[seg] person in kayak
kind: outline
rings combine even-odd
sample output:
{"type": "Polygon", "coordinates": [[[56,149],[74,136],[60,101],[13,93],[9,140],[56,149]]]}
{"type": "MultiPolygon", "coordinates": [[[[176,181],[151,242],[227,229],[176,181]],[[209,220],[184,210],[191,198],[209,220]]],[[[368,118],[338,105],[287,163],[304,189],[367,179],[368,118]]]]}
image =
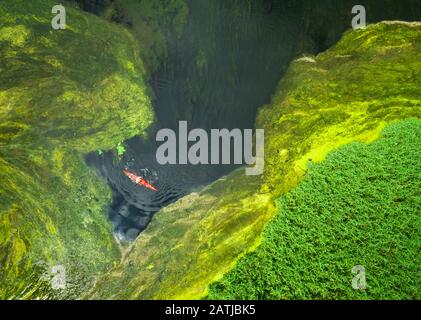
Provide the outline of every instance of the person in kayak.
{"type": "Polygon", "coordinates": [[[124,170],[123,168],[123,173],[133,182],[137,184],[145,187],[151,190],[158,192],[158,189],[156,188],[143,178],[135,174],[130,172],[126,167],[124,170]]]}

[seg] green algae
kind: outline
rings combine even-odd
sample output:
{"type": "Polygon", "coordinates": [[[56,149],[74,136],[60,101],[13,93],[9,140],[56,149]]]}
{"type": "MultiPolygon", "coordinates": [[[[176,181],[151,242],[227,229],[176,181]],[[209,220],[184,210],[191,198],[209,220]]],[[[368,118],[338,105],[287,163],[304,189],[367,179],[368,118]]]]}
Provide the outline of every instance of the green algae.
{"type": "Polygon", "coordinates": [[[117,145],[116,149],[117,155],[120,159],[123,156],[126,150],[126,149],[123,143],[121,142],[120,141],[117,145]]]}
{"type": "Polygon", "coordinates": [[[260,110],[256,126],[265,128],[267,154],[272,165],[267,166],[265,188],[271,190],[276,196],[285,192],[297,183],[296,178],[305,174],[307,160],[318,161],[322,160],[328,151],[354,140],[369,142],[376,138],[385,124],[396,119],[419,116],[421,95],[418,89],[420,84],[417,74],[421,70],[418,61],[421,56],[419,45],[420,37],[420,25],[404,23],[381,23],[364,29],[347,32],[337,46],[314,58],[312,62],[301,58],[292,64],[287,74],[280,83],[279,88],[273,98],[271,105],[260,110]],[[390,39],[398,39],[399,48],[389,50],[390,39]],[[377,41],[371,42],[374,33],[377,41]],[[286,183],[290,178],[291,184],[286,183]]]}
{"type": "Polygon", "coordinates": [[[213,299],[419,299],[421,295],[419,273],[421,241],[419,234],[421,226],[421,199],[419,191],[421,187],[421,175],[419,171],[421,164],[421,120],[406,120],[389,126],[383,131],[380,138],[371,144],[352,143],[330,153],[322,164],[310,164],[308,174],[299,186],[277,200],[277,215],[265,228],[262,243],[256,251],[240,260],[236,267],[219,282],[212,285],[208,298],[213,299]],[[352,267],[360,264],[365,267],[367,285],[364,291],[352,289],[351,282],[353,276],[352,267]]]}
{"type": "MultiPolygon", "coordinates": [[[[266,130],[266,173],[264,177],[246,177],[241,169],[198,193],[194,193],[159,212],[148,228],[127,251],[121,260],[105,216],[105,206],[111,195],[102,180],[84,166],[81,154],[91,151],[113,149],[121,141],[138,133],[143,134],[153,119],[143,80],[144,68],[138,56],[146,57],[148,68],[154,69],[165,54],[164,42],[155,38],[156,30],[145,28],[143,23],[139,24],[141,50],[137,49],[134,39],[125,29],[108,25],[93,16],[70,10],[69,33],[55,33],[49,29],[51,2],[24,4],[34,15],[24,15],[21,0],[0,5],[1,26],[6,28],[1,32],[0,139],[1,192],[0,255],[0,297],[34,298],[71,297],[102,298],[198,298],[206,296],[208,284],[223,277],[244,254],[255,249],[261,240],[260,235],[265,225],[275,215],[274,199],[296,186],[306,173],[308,160],[321,161],[329,151],[352,141],[373,141],[386,124],[397,119],[420,115],[419,78],[419,25],[400,24],[371,26],[365,30],[349,32],[335,48],[322,55],[294,62],[269,106],[262,109],[256,124],[266,130]],[[56,264],[64,264],[68,270],[70,292],[55,292],[38,276],[56,264]],[[98,279],[94,288],[90,288],[95,275],[112,265],[114,269],[98,279]],[[13,25],[22,26],[11,35],[13,25]],[[81,58],[79,48],[86,53],[81,58]],[[64,109],[69,111],[65,114],[58,113],[64,109]],[[58,47],[66,49],[58,54],[58,47]]],[[[193,62],[206,74],[207,54],[200,50],[193,62]]],[[[180,15],[178,25],[184,25],[185,16],[180,15]]],[[[150,19],[158,21],[162,18],[157,15],[150,19]]]]}
{"type": "Polygon", "coordinates": [[[120,265],[99,279],[86,298],[174,299],[206,297],[208,284],[221,278],[246,253],[255,249],[262,240],[260,236],[264,226],[274,215],[274,200],[297,185],[305,176],[309,160],[315,162],[323,160],[328,152],[353,141],[369,142],[376,139],[385,125],[396,120],[421,116],[420,82],[418,77],[420,56],[419,44],[421,28],[419,24],[397,23],[382,23],[360,30],[347,32],[337,46],[318,56],[295,60],[280,84],[270,104],[260,110],[255,127],[265,129],[265,173],[263,177],[246,177],[243,171],[236,171],[200,192],[188,196],[158,212],[149,226],[128,250],[120,265]],[[399,39],[399,48],[390,48],[390,39],[399,39]]]}
{"type": "Polygon", "coordinates": [[[106,206],[110,201],[111,193],[104,180],[87,168],[82,156],[87,152],[112,149],[119,142],[138,134],[144,135],[154,118],[144,79],[145,72],[137,43],[127,30],[103,21],[99,18],[67,7],[67,30],[54,31],[51,27],[51,11],[54,1],[10,1],[0,2],[0,182],[0,298],[76,298],[91,286],[96,274],[107,269],[120,259],[120,252],[112,234],[112,227],[106,217],[106,206]],[[65,266],[67,286],[66,290],[53,290],[50,283],[52,266],[65,266]]]}
{"type": "MultiPolygon", "coordinates": [[[[370,142],[376,139],[386,124],[401,119],[421,116],[421,102],[419,74],[421,70],[419,63],[421,56],[420,44],[421,34],[421,27],[419,23],[409,23],[389,22],[370,26],[366,29],[347,32],[342,39],[335,47],[316,57],[308,57],[298,60],[292,64],[287,74],[281,82],[271,104],[260,110],[256,126],[265,128],[266,142],[266,160],[265,181],[261,188],[277,197],[289,191],[300,182],[307,172],[307,164],[322,161],[328,152],[353,141],[370,142]]],[[[251,258],[246,257],[227,277],[215,285],[210,297],[241,298],[351,298],[349,289],[335,295],[321,284],[317,287],[313,282],[310,290],[306,292],[305,285],[310,275],[299,285],[297,278],[291,279],[291,283],[282,282],[285,287],[278,291],[277,285],[269,282],[279,280],[277,272],[267,274],[267,291],[256,283],[256,291],[251,290],[249,285],[253,278],[251,258]],[[238,296],[230,283],[240,286],[242,279],[245,285],[238,289],[238,296]],[[295,284],[297,292],[292,288],[295,284]]],[[[400,296],[393,291],[381,296],[378,286],[375,293],[366,297],[377,298],[415,297],[416,292],[410,284],[409,289],[400,296]]],[[[282,237],[276,238],[275,233],[263,234],[263,241],[271,241],[282,242],[282,237]]],[[[279,212],[274,223],[282,224],[279,212]]],[[[403,281],[409,278],[411,273],[401,275],[403,281]]],[[[390,280],[390,276],[382,272],[386,282],[390,280]]],[[[412,214],[417,215],[417,210],[414,206],[412,214]]],[[[260,270],[269,267],[267,262],[260,270]]],[[[327,287],[332,284],[325,279],[327,287]]],[[[293,262],[291,257],[285,264],[293,262]]],[[[321,280],[315,274],[314,279],[321,280]]],[[[256,256],[262,253],[258,250],[256,256]]],[[[275,250],[273,245],[270,250],[275,250]]]]}
{"type": "Polygon", "coordinates": [[[230,180],[219,180],[199,193],[192,193],[160,211],[154,218],[148,227],[137,239],[134,245],[128,249],[120,265],[99,279],[86,298],[143,299],[189,299],[198,297],[203,295],[209,282],[213,280],[216,274],[220,276],[231,268],[237,257],[252,247],[257,234],[261,232],[266,221],[274,209],[267,194],[253,194],[257,186],[255,178],[243,177],[243,169],[233,173],[230,180]]]}

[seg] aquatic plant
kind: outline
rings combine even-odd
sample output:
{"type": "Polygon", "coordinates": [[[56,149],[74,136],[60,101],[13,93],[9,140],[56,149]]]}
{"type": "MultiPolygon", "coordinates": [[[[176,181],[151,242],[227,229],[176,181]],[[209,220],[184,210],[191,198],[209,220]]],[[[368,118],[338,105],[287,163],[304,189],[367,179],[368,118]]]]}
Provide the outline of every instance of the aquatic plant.
{"type": "Polygon", "coordinates": [[[111,21],[130,25],[131,29],[141,48],[140,53],[147,67],[149,76],[164,62],[168,55],[168,51],[166,37],[173,39],[180,38],[187,22],[189,10],[186,0],[163,0],[159,1],[153,0],[115,0],[102,12],[102,16],[111,21]]]}
{"type": "Polygon", "coordinates": [[[121,158],[124,154],[126,151],[126,149],[123,143],[124,142],[119,142],[116,147],[116,150],[118,158],[121,159],[121,158]]]}

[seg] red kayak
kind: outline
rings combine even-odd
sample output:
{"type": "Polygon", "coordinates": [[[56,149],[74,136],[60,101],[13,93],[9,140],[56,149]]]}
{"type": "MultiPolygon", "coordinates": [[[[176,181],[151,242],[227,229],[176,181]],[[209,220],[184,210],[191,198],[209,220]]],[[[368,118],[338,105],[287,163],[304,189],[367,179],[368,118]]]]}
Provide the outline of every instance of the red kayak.
{"type": "Polygon", "coordinates": [[[132,180],[131,181],[135,183],[140,185],[157,192],[159,190],[157,189],[147,181],[145,179],[130,172],[126,169],[123,169],[123,173],[128,177],[132,180]]]}

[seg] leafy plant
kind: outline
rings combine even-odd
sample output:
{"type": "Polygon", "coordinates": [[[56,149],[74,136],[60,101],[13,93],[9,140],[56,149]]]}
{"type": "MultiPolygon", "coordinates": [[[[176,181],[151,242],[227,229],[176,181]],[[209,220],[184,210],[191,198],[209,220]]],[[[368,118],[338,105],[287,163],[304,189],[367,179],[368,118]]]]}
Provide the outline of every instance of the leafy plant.
{"type": "Polygon", "coordinates": [[[126,150],[126,149],[123,143],[121,142],[120,141],[117,145],[116,149],[118,157],[121,158],[124,154],[126,150]]]}

